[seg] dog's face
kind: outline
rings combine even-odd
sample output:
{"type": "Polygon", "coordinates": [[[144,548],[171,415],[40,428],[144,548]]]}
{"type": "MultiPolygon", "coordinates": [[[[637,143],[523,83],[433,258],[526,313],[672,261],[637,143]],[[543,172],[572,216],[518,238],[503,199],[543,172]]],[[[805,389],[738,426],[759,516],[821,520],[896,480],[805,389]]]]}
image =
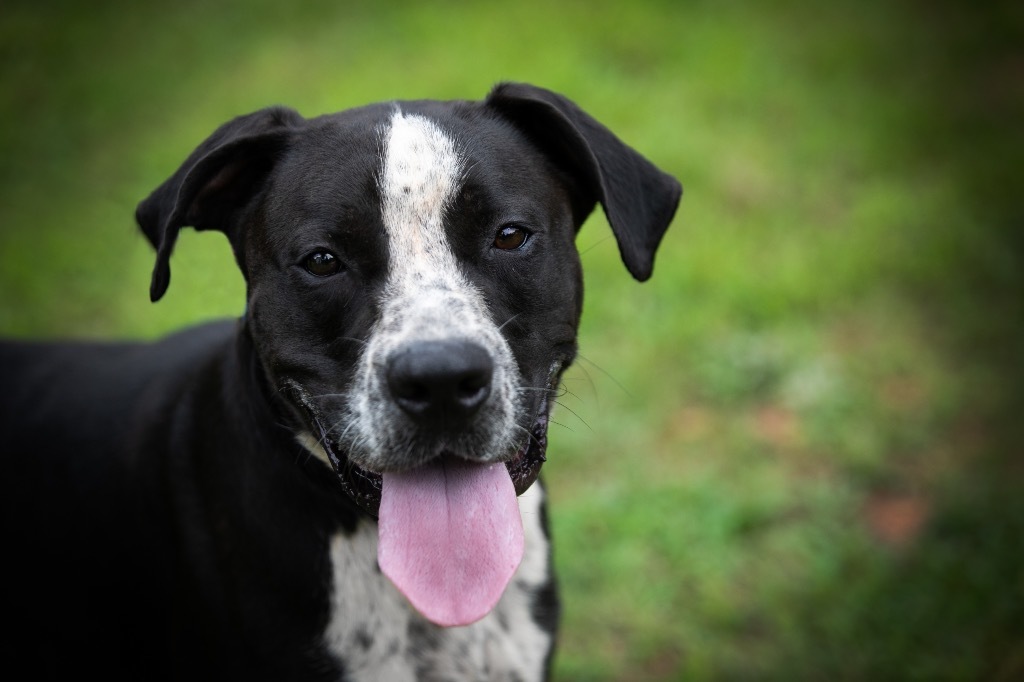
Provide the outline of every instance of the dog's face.
{"type": "Polygon", "coordinates": [[[516,497],[532,485],[545,458],[548,414],[561,373],[574,357],[582,299],[581,267],[573,242],[577,230],[598,201],[603,205],[627,268],[641,281],[650,275],[654,253],[680,199],[681,187],[564,97],[529,85],[502,85],[481,102],[408,102],[377,105],[308,120],[287,109],[269,109],[226,123],[197,148],[176,173],[139,206],[136,218],[158,250],[150,296],[158,300],[169,283],[169,257],[181,226],[225,231],[248,284],[245,328],[273,394],[282,396],[293,436],[335,469],[347,497],[378,520],[379,568],[425,617],[440,625],[467,625],[484,616],[497,603],[524,554],[524,534],[516,497]]]}
{"type": "Polygon", "coordinates": [[[312,121],[277,162],[249,225],[244,260],[249,286],[248,317],[252,335],[275,385],[289,386],[311,421],[313,440],[348,459],[341,471],[349,487],[372,508],[377,473],[412,468],[444,454],[478,462],[510,461],[519,492],[531,485],[542,462],[549,398],[561,369],[572,360],[581,304],[581,270],[573,244],[575,229],[568,191],[553,165],[518,132],[500,119],[481,117],[472,106],[401,105],[373,107],[312,121]]]}
{"type": "Polygon", "coordinates": [[[180,226],[226,231],[248,284],[247,326],[269,378],[294,407],[296,436],[334,466],[348,493],[371,514],[377,514],[381,474],[412,469],[445,456],[478,463],[505,462],[518,493],[531,485],[544,459],[548,412],[561,372],[573,360],[582,299],[581,265],[573,244],[577,230],[597,202],[603,203],[628,268],[640,280],[649,276],[655,249],[675,210],[682,188],[563,97],[527,85],[504,85],[482,102],[414,102],[374,105],[308,121],[289,109],[268,109],[222,125],[138,210],[138,221],[159,251],[151,295],[156,300],[169,284],[168,259],[180,226]]]}

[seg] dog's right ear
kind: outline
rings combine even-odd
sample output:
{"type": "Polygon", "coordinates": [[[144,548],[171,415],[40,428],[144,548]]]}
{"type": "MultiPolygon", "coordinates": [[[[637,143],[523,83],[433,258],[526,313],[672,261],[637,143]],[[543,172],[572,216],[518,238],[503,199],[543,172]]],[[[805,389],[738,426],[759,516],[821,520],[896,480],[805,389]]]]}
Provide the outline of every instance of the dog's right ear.
{"type": "Polygon", "coordinates": [[[264,181],[297,129],[304,125],[305,119],[292,109],[273,107],[233,119],[220,127],[192,153],[178,170],[136,208],[136,221],[157,252],[150,290],[151,300],[155,302],[163,296],[170,282],[169,262],[180,228],[190,225],[197,230],[221,230],[228,236],[240,265],[244,251],[241,221],[245,208],[261,189],[264,181]]]}

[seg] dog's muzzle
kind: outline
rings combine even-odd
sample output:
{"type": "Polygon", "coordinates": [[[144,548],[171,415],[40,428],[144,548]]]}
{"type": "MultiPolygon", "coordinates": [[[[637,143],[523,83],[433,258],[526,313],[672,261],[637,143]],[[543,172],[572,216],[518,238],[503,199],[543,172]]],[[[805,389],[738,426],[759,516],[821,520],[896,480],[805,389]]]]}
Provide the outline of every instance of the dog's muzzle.
{"type": "MultiPolygon", "coordinates": [[[[490,395],[494,364],[485,348],[468,341],[422,341],[405,346],[389,356],[384,371],[389,397],[421,434],[436,437],[462,429],[475,418],[490,395]]],[[[304,413],[315,437],[326,453],[346,494],[362,509],[375,518],[379,515],[382,486],[382,472],[368,470],[349,461],[329,419],[296,380],[285,380],[282,389],[304,413]]],[[[503,461],[518,496],[535,482],[546,459],[547,434],[551,404],[550,398],[560,375],[560,364],[552,368],[547,386],[544,390],[527,426],[519,425],[523,435],[514,450],[504,457],[498,456],[493,461],[503,461]]],[[[452,457],[450,453],[442,450],[435,457],[452,457]]]]}

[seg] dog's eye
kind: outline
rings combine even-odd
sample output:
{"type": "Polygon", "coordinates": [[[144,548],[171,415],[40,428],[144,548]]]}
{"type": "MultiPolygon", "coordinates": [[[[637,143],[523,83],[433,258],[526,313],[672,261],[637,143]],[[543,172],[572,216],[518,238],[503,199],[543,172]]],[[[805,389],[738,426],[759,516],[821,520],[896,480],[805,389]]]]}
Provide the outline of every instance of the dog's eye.
{"type": "Polygon", "coordinates": [[[317,251],[306,257],[303,264],[305,269],[311,274],[318,277],[327,277],[335,274],[339,272],[341,268],[340,260],[332,253],[325,251],[317,251]]]}
{"type": "Polygon", "coordinates": [[[499,229],[496,235],[493,243],[494,247],[503,250],[515,250],[521,248],[528,241],[530,234],[527,230],[516,225],[506,225],[499,229]]]}

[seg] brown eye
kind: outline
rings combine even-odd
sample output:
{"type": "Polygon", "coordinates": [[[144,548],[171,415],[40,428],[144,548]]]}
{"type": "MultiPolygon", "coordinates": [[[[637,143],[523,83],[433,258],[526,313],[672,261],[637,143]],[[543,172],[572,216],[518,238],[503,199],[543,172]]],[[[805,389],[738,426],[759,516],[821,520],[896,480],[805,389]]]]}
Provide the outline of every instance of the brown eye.
{"type": "Polygon", "coordinates": [[[515,250],[520,248],[529,240],[529,233],[523,228],[513,225],[507,225],[499,229],[496,235],[493,243],[494,247],[503,250],[515,250]]]}
{"type": "Polygon", "coordinates": [[[339,259],[330,252],[322,251],[318,251],[306,257],[303,264],[305,269],[311,274],[318,277],[327,277],[335,274],[339,272],[341,268],[339,259]]]}

